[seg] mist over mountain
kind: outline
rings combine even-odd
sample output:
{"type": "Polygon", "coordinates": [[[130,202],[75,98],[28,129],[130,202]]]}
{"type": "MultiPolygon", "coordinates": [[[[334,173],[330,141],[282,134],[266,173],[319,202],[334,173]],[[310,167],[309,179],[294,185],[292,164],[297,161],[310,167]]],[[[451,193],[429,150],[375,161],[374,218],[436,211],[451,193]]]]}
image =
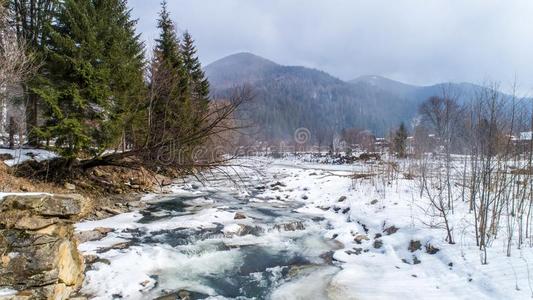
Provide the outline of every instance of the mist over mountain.
{"type": "Polygon", "coordinates": [[[205,71],[214,94],[222,95],[236,85],[247,84],[251,85],[256,95],[254,101],[241,109],[241,114],[256,124],[264,139],[290,138],[295,129],[302,127],[309,129],[315,141],[324,135],[347,128],[358,128],[371,130],[376,136],[384,136],[393,128],[404,122],[409,125],[417,113],[419,105],[429,97],[442,95],[444,90],[461,101],[471,97],[483,87],[468,83],[443,83],[430,86],[415,86],[374,75],[362,76],[350,81],[343,81],[323,71],[299,66],[284,66],[250,53],[237,53],[214,62],[206,67],[205,71]]]}

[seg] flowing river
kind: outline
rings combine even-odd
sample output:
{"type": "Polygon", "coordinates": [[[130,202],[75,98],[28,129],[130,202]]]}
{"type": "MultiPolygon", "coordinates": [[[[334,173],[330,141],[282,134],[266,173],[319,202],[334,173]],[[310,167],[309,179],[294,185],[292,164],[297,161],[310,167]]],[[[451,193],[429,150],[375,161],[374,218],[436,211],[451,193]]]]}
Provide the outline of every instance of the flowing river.
{"type": "MultiPolygon", "coordinates": [[[[329,281],[340,269],[339,263],[333,259],[333,252],[344,246],[327,234],[332,225],[319,213],[311,213],[300,209],[308,203],[307,187],[291,187],[284,183],[287,175],[281,166],[272,172],[265,163],[254,165],[254,169],[241,168],[235,172],[229,168],[205,174],[205,185],[193,179],[187,179],[175,186],[171,194],[145,196],[146,207],[134,212],[122,214],[105,220],[84,222],[77,225],[77,230],[91,230],[100,226],[114,229],[103,239],[82,244],[80,248],[85,254],[97,257],[96,262],[89,267],[82,292],[94,299],[326,299],[333,298],[329,281]]],[[[306,175],[307,170],[295,170],[291,176],[306,175]]]]}

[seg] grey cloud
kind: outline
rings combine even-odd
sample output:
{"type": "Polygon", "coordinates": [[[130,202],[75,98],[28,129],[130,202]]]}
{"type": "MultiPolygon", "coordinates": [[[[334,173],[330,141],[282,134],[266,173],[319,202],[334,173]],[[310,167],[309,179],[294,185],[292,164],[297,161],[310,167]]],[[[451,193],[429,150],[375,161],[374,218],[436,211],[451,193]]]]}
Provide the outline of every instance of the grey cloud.
{"type": "MultiPolygon", "coordinates": [[[[522,91],[529,91],[533,86],[533,28],[529,20],[533,12],[533,1],[459,0],[371,0],[321,0],[169,0],[169,9],[180,30],[189,30],[197,42],[202,63],[206,64],[226,55],[242,51],[249,51],[283,64],[300,65],[322,69],[342,79],[349,79],[365,74],[378,74],[409,83],[424,84],[446,81],[467,81],[479,83],[488,80],[500,81],[503,86],[510,85],[516,75],[522,91]]],[[[129,0],[134,15],[140,19],[139,28],[150,47],[158,33],[155,28],[159,2],[150,0],[129,0]]]]}

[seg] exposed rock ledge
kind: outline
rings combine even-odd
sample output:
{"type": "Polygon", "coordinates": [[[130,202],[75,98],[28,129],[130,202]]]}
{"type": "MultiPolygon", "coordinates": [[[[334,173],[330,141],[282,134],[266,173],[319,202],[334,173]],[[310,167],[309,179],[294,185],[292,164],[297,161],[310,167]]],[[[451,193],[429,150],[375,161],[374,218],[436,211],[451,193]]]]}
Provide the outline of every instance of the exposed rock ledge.
{"type": "Polygon", "coordinates": [[[9,195],[0,200],[0,289],[8,288],[16,291],[14,295],[0,296],[0,300],[37,299],[68,299],[73,292],[80,288],[83,281],[84,267],[83,258],[77,249],[77,242],[74,236],[74,230],[73,223],[85,209],[86,201],[84,197],[75,194],[61,195],[39,194],[28,194],[26,195],[9,195]]]}

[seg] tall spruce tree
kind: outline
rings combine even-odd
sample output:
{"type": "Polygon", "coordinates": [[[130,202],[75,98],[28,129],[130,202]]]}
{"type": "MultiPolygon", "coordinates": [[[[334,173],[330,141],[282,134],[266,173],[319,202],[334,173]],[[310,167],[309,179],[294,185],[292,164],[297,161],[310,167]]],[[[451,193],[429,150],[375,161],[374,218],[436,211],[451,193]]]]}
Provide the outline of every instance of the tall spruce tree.
{"type": "Polygon", "coordinates": [[[189,132],[191,125],[191,110],[188,78],[182,54],[180,50],[180,42],[178,38],[174,24],[167,9],[166,1],[163,1],[158,24],[160,35],[156,42],[151,70],[151,77],[150,88],[153,92],[153,94],[149,112],[150,116],[150,128],[148,140],[150,147],[156,147],[165,144],[179,142],[189,132]]]}
{"type": "Polygon", "coordinates": [[[44,100],[48,122],[37,130],[38,135],[43,139],[55,141],[55,149],[68,159],[83,156],[98,156],[115,144],[123,131],[125,121],[141,95],[143,81],[142,76],[143,56],[142,45],[134,31],[135,21],[132,21],[124,0],[66,0],[58,13],[47,42],[47,59],[43,73],[34,91],[44,100]]]}
{"type": "Polygon", "coordinates": [[[204,113],[207,108],[209,101],[209,82],[205,75],[198,57],[196,48],[192,36],[186,31],[183,35],[182,44],[181,49],[182,49],[184,64],[188,76],[189,88],[190,92],[196,107],[200,112],[198,113],[204,113]]]}
{"type": "Polygon", "coordinates": [[[407,153],[407,143],[408,133],[404,123],[402,122],[400,126],[396,132],[395,133],[393,144],[394,146],[394,150],[398,156],[398,157],[402,158],[406,157],[407,153]]]}

